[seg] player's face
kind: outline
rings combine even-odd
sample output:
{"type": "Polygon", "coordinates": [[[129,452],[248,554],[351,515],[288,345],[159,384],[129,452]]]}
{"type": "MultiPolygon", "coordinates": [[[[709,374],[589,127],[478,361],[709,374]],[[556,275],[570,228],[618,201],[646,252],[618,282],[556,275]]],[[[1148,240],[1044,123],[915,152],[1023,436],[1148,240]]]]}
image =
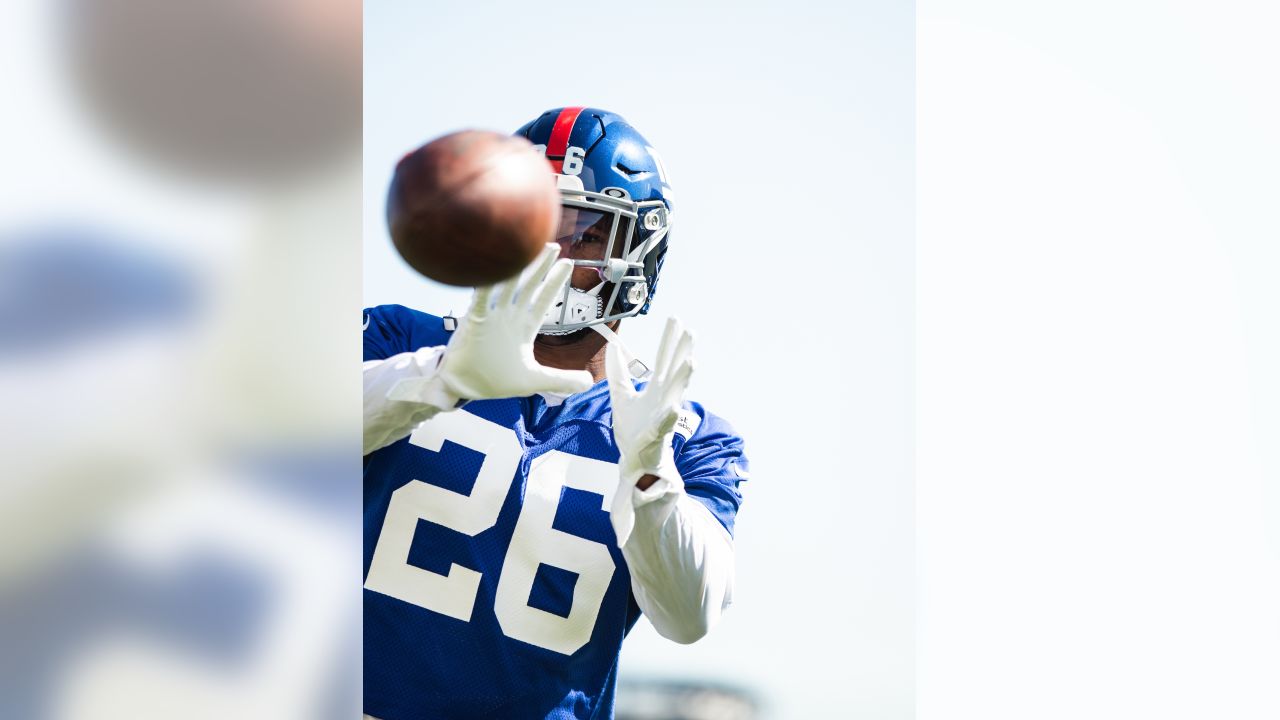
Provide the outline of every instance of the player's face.
{"type": "MultiPolygon", "coordinates": [[[[613,215],[604,213],[566,206],[562,208],[561,220],[556,240],[560,247],[560,257],[578,260],[603,260],[609,248],[609,235],[613,228],[613,215]]],[[[589,290],[601,282],[602,276],[598,269],[590,267],[578,267],[574,269],[571,282],[573,287],[582,290],[589,290]]],[[[620,236],[613,244],[612,257],[621,257],[623,242],[620,236]]]]}

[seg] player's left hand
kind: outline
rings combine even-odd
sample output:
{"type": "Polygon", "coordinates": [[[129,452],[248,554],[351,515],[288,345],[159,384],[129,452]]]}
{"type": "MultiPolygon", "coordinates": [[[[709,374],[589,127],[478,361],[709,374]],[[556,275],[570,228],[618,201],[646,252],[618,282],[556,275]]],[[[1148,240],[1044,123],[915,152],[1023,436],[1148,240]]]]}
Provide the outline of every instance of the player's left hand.
{"type": "Polygon", "coordinates": [[[682,400],[694,368],[692,335],[683,329],[677,319],[671,318],[667,323],[660,345],[653,374],[643,389],[636,391],[619,347],[611,342],[606,352],[606,369],[611,397],[614,439],[620,453],[619,465],[622,483],[614,502],[613,521],[620,545],[625,544],[632,518],[625,510],[631,507],[630,493],[641,478],[651,475],[674,484],[680,481],[676,470],[672,442],[682,400]]]}

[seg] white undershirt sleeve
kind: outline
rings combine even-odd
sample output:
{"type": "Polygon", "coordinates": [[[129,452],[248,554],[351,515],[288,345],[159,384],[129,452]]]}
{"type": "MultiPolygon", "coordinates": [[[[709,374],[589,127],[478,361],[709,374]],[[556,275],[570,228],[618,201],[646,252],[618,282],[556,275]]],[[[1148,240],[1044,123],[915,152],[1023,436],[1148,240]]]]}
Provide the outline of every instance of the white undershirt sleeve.
{"type": "Polygon", "coordinates": [[[447,390],[435,373],[445,349],[442,345],[398,354],[384,360],[373,360],[363,363],[363,395],[364,423],[363,454],[367,455],[406,436],[419,424],[440,412],[454,409],[460,399],[447,390]]]}
{"type": "Polygon", "coordinates": [[[634,512],[634,527],[621,549],[631,574],[632,591],[640,607],[660,635],[679,643],[692,643],[707,634],[731,602],[735,573],[733,539],[706,506],[686,494],[682,483],[661,478],[645,491],[631,488],[634,512]]]}

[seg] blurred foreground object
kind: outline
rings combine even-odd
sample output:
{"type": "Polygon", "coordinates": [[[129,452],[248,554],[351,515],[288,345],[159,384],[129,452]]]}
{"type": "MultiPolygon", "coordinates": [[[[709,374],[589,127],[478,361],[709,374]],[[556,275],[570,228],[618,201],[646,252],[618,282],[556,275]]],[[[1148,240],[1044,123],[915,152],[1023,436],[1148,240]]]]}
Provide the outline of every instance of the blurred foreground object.
{"type": "Polygon", "coordinates": [[[0,241],[0,362],[33,354],[54,353],[96,337],[119,336],[145,328],[181,325],[194,315],[198,291],[190,271],[172,259],[138,249],[128,242],[108,237],[99,229],[66,227],[20,231],[0,241]]]}
{"type": "Polygon", "coordinates": [[[66,0],[60,3],[14,2],[0,6],[0,61],[16,126],[0,140],[9,162],[0,203],[0,422],[0,693],[0,718],[349,718],[358,714],[359,662],[359,550],[357,465],[356,358],[349,359],[359,298],[361,74],[361,6],[358,2],[66,0]]]}
{"type": "Polygon", "coordinates": [[[4,396],[5,433],[0,438],[4,472],[0,482],[0,526],[7,541],[0,545],[0,582],[38,566],[91,531],[90,525],[109,513],[144,483],[159,455],[179,447],[184,413],[171,409],[170,385],[180,380],[178,369],[189,363],[187,328],[196,321],[199,296],[192,274],[173,258],[139,248],[99,230],[60,228],[9,233],[0,237],[0,396],[4,396]]]}
{"type": "Polygon", "coordinates": [[[361,4],[350,0],[317,3],[300,0],[65,0],[68,48],[74,80],[94,112],[129,146],[179,170],[217,177],[269,179],[322,168],[338,149],[357,150],[362,121],[361,4]]]}
{"type": "Polygon", "coordinates": [[[405,155],[397,164],[387,197],[387,223],[397,251],[415,270],[441,283],[458,286],[488,286],[512,278],[532,263],[548,242],[553,242],[560,219],[560,195],[550,173],[550,165],[526,138],[486,131],[466,130],[442,136],[405,155]]]}

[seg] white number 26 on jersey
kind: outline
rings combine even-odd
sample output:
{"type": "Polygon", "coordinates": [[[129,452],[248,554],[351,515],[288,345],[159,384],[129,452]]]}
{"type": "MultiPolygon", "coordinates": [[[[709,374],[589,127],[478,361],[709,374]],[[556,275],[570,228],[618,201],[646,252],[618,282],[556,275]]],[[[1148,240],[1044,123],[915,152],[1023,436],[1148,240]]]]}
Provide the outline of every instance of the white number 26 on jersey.
{"type": "MultiPolygon", "coordinates": [[[[604,496],[602,509],[608,511],[618,482],[617,465],[553,450],[532,461],[523,505],[497,581],[494,612],[506,636],[568,655],[585,645],[592,635],[602,602],[616,568],[607,546],[552,528],[562,488],[569,487],[604,496]],[[527,605],[539,563],[578,573],[567,618],[527,605]]],[[[425,520],[473,536],[494,526],[523,453],[514,431],[464,411],[442,413],[417,428],[410,437],[410,443],[439,453],[446,439],[484,455],[471,495],[464,495],[414,479],[393,493],[364,587],[464,621],[470,621],[482,574],[454,563],[444,575],[409,564],[408,556],[418,521],[425,520]]]]}

